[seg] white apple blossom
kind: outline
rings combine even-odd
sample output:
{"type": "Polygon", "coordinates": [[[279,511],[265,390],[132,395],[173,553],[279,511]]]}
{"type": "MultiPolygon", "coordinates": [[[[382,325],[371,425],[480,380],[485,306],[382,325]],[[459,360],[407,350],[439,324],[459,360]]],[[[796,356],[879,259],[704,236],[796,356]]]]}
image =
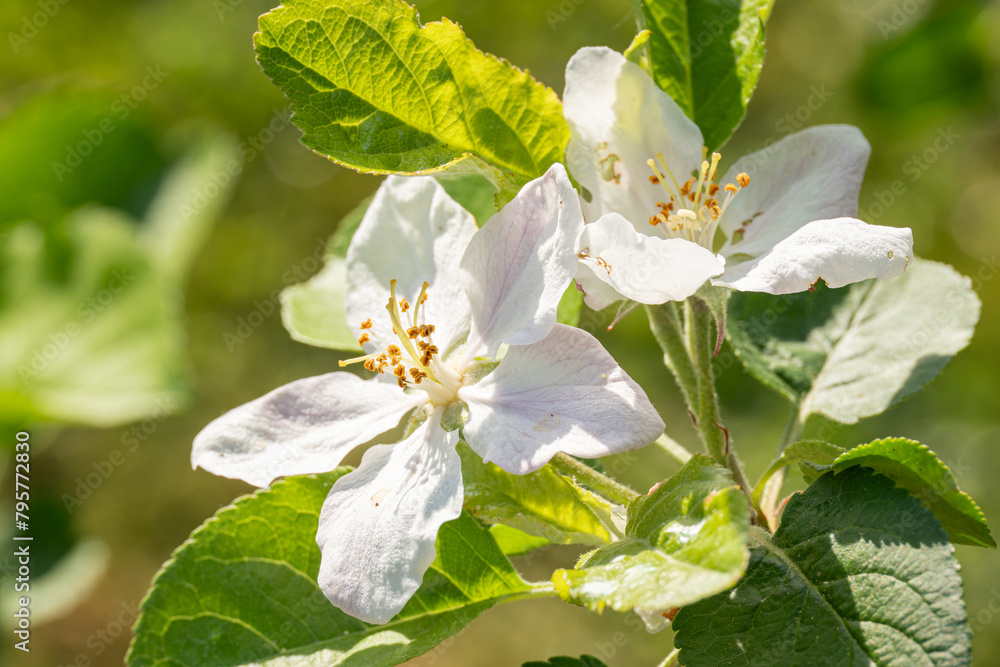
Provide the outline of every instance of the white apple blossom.
{"type": "Polygon", "coordinates": [[[718,180],[719,154],[707,155],[700,130],[639,66],[604,47],[580,49],[567,64],[564,110],[571,132],[566,161],[582,189],[583,209],[588,222],[575,246],[580,259],[576,279],[590,306],[598,310],[624,298],[647,304],[686,299],[706,282],[739,290],[783,294],[807,290],[821,277],[831,288],[874,277],[886,279],[902,274],[912,256],[911,230],[869,225],[854,218],[870,147],[858,129],[848,126],[816,126],[791,135],[760,152],[741,158],[718,180]],[[716,252],[717,229],[727,239],[716,252]]]}
{"type": "Polygon", "coordinates": [[[572,244],[584,224],[577,197],[561,165],[554,165],[544,176],[528,184],[506,208],[477,230],[473,217],[451,199],[434,179],[391,177],[381,186],[354,237],[347,256],[346,312],[366,353],[354,360],[376,374],[368,380],[343,371],[299,380],[231,411],[208,425],[195,439],[191,462],[211,472],[265,486],[279,476],[330,471],[354,448],[391,429],[413,411],[424,421],[399,444],[371,446],[357,469],[336,481],[322,509],[317,537],[322,553],[319,584],[334,605],[367,622],[385,623],[395,616],[412,596],[435,556],[435,540],[440,524],[460,516],[463,500],[461,463],[455,448],[461,436],[475,452],[513,474],[535,471],[559,451],[586,457],[604,456],[650,443],[664,426],[642,390],[588,332],[556,323],[556,307],[576,268],[572,244]],[[453,416],[468,408],[464,426],[453,416]]]}

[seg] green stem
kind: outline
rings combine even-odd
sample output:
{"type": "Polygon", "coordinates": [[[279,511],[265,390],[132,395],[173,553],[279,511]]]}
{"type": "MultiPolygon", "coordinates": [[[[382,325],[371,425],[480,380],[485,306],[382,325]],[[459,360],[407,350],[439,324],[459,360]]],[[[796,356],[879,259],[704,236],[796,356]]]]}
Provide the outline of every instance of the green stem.
{"type": "Polygon", "coordinates": [[[697,383],[697,399],[694,412],[696,416],[699,433],[708,453],[722,465],[728,466],[728,449],[727,434],[722,424],[715,384],[713,363],[715,343],[717,332],[715,319],[707,304],[698,299],[689,299],[685,302],[687,339],[697,383]]]}
{"type": "Polygon", "coordinates": [[[664,433],[658,438],[655,442],[663,451],[680,464],[683,465],[689,461],[692,455],[688,450],[664,433]]]}
{"type": "Polygon", "coordinates": [[[652,332],[664,353],[665,362],[674,375],[686,402],[693,415],[695,411],[695,395],[697,391],[697,380],[681,324],[681,317],[675,302],[668,302],[660,306],[647,306],[646,310],[652,332]]]}
{"type": "Polygon", "coordinates": [[[540,582],[529,582],[530,589],[508,595],[502,598],[501,602],[508,602],[527,599],[533,599],[551,597],[556,597],[558,594],[554,586],[551,581],[544,581],[540,582]]]}
{"type": "Polygon", "coordinates": [[[627,506],[640,495],[634,490],[599,472],[566,454],[559,452],[551,459],[550,464],[560,473],[574,479],[610,500],[621,505],[627,506]]]}

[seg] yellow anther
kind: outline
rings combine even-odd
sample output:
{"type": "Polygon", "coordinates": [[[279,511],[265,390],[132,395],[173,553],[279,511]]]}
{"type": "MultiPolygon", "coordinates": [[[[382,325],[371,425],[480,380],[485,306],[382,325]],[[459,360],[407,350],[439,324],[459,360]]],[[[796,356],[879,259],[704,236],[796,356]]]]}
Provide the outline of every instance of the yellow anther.
{"type": "Polygon", "coordinates": [[[744,172],[740,172],[736,177],[737,182],[742,189],[748,186],[750,182],[750,176],[744,172]]]}
{"type": "Polygon", "coordinates": [[[415,326],[407,329],[406,333],[408,338],[412,339],[416,339],[420,334],[420,328],[415,326]]]}
{"type": "Polygon", "coordinates": [[[359,345],[362,346],[370,340],[370,336],[366,333],[363,333],[357,340],[359,345]]]}
{"type": "Polygon", "coordinates": [[[369,329],[373,327],[373,323],[371,319],[369,318],[368,318],[360,325],[360,329],[369,329]]]}
{"type": "Polygon", "coordinates": [[[401,313],[406,313],[409,309],[409,304],[405,298],[399,298],[399,305],[401,313]]]}
{"type": "Polygon", "coordinates": [[[739,190],[738,186],[734,184],[730,183],[725,185],[725,191],[730,193],[732,194],[736,194],[739,190]]]}

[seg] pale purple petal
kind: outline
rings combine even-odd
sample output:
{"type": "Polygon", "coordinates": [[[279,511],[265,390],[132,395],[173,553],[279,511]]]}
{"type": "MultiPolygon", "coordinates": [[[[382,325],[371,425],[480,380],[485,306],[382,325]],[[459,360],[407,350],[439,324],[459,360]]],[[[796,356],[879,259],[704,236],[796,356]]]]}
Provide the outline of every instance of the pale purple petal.
{"type": "Polygon", "coordinates": [[[487,461],[493,462],[510,473],[523,474],[537,470],[559,452],[589,458],[609,455],[643,446],[655,440],[662,432],[664,425],[643,391],[622,369],[594,337],[579,329],[559,324],[542,342],[524,346],[511,346],[496,369],[477,384],[461,388],[458,395],[469,406],[469,418],[462,433],[469,445],[487,461]]]}
{"type": "Polygon", "coordinates": [[[228,412],[206,426],[195,438],[191,457],[192,465],[225,477],[240,479],[261,487],[268,486],[276,477],[330,471],[355,447],[396,426],[406,413],[426,399],[422,392],[418,395],[406,394],[398,386],[362,379],[350,373],[338,372],[295,381],[228,412]]]}
{"type": "Polygon", "coordinates": [[[670,97],[660,89],[644,70],[607,47],[588,47],[579,50],[567,64],[563,109],[571,132],[567,152],[567,166],[577,182],[588,191],[591,199],[583,202],[585,218],[592,222],[608,212],[617,212],[634,224],[640,233],[649,233],[648,218],[660,210],[655,203],[668,197],[662,186],[649,182],[653,172],[646,163],[661,152],[678,182],[683,184],[701,164],[703,140],[700,130],[670,97]]]}
{"type": "Polygon", "coordinates": [[[424,281],[429,283],[427,302],[422,307],[424,314],[420,319],[435,326],[435,342],[443,352],[468,333],[470,322],[470,309],[465,293],[455,279],[463,253],[477,229],[473,216],[455,202],[433,178],[390,176],[380,187],[353,238],[347,256],[347,290],[345,305],[349,325],[355,329],[368,317],[374,322],[372,333],[385,343],[395,341],[386,308],[390,295],[389,282],[397,278],[397,295],[414,304],[424,281]]]}
{"type": "Polygon", "coordinates": [[[435,541],[440,525],[461,515],[463,496],[460,458],[455,450],[458,440],[458,432],[444,432],[435,413],[406,440],[395,445],[379,445],[367,450],[359,467],[335,483],[322,508],[316,540],[322,552],[318,584],[329,600],[341,610],[366,622],[383,624],[399,613],[419,587],[423,576],[435,558],[435,541]]]}
{"type": "Polygon", "coordinates": [[[903,273],[912,257],[912,233],[910,229],[871,225],[852,218],[813,221],[777,244],[771,251],[756,259],[727,267],[723,276],[712,283],[739,290],[784,294],[804,291],[821,278],[832,288],[872,278],[890,279],[903,273]]]}
{"type": "Polygon", "coordinates": [[[720,222],[720,227],[729,239],[720,251],[725,257],[740,256],[756,257],[770,250],[774,245],[811,221],[844,217],[856,217],[860,190],[870,151],[868,142],[856,127],[844,125],[826,125],[809,128],[788,136],[767,148],[739,159],[718,182],[723,186],[736,181],[737,173],[746,172],[751,178],[750,184],[739,192],[727,208],[720,222]]]}
{"type": "MultiPolygon", "coordinates": [[[[688,240],[646,236],[637,232],[627,220],[618,214],[610,213],[595,222],[586,224],[577,241],[577,249],[581,264],[586,264],[596,278],[613,288],[621,297],[645,304],[659,304],[669,301],[683,300],[695,293],[708,279],[721,275],[726,263],[709,250],[688,240]]],[[[597,290],[594,299],[586,301],[591,306],[599,305],[606,293],[597,290]]],[[[588,284],[580,283],[589,298],[588,284]]]]}
{"type": "Polygon", "coordinates": [[[473,331],[470,335],[470,348],[492,357],[502,343],[521,345],[538,341],[546,336],[556,321],[557,306],[576,269],[573,244],[583,225],[578,199],[562,165],[554,164],[543,176],[528,183],[502,211],[491,218],[472,240],[462,261],[459,276],[472,306],[473,331]]]}

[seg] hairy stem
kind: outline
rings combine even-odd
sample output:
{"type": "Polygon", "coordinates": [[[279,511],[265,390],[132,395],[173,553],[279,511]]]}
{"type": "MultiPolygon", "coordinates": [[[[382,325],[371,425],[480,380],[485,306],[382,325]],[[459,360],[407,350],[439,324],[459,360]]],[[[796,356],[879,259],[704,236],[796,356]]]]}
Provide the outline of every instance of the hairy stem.
{"type": "Polygon", "coordinates": [[[697,392],[694,407],[699,433],[708,453],[722,465],[728,466],[728,434],[722,423],[716,390],[713,364],[716,335],[716,325],[714,317],[706,304],[698,299],[688,299],[685,303],[687,340],[696,379],[697,392]]]}
{"type": "Polygon", "coordinates": [[[639,497],[639,493],[566,454],[559,452],[551,459],[550,463],[557,471],[566,476],[570,477],[616,503],[626,506],[639,497]]]}
{"type": "Polygon", "coordinates": [[[694,415],[695,398],[697,390],[697,381],[684,333],[680,314],[676,303],[669,302],[659,306],[647,306],[646,310],[652,332],[664,353],[665,363],[672,372],[686,402],[694,415]]]}

